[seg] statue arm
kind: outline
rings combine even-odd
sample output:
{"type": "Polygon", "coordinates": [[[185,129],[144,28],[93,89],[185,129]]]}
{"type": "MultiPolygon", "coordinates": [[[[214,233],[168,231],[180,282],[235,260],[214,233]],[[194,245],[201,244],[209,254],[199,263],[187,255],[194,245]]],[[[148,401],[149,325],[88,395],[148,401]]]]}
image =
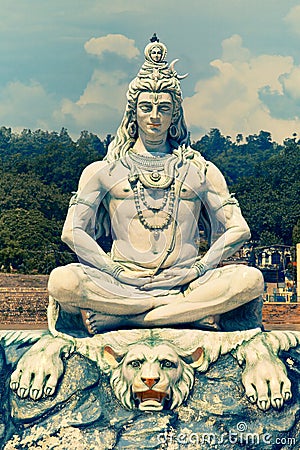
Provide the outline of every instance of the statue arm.
{"type": "Polygon", "coordinates": [[[101,182],[101,173],[106,163],[101,162],[97,162],[88,166],[83,172],[80,179],[77,193],[71,200],[70,205],[61,236],[63,242],[67,244],[76,254],[82,262],[88,263],[95,267],[113,275],[117,275],[122,270],[119,265],[115,264],[99,245],[96,241],[95,230],[97,212],[98,208],[106,193],[103,185],[101,182]]]}
{"type": "Polygon", "coordinates": [[[208,251],[200,261],[207,268],[211,268],[216,267],[222,260],[231,256],[242,246],[244,242],[250,238],[250,231],[246,222],[241,213],[238,203],[229,192],[224,178],[219,169],[210,162],[207,167],[206,182],[206,189],[203,200],[208,212],[213,230],[221,226],[223,231],[221,235],[214,241],[208,251]]]}

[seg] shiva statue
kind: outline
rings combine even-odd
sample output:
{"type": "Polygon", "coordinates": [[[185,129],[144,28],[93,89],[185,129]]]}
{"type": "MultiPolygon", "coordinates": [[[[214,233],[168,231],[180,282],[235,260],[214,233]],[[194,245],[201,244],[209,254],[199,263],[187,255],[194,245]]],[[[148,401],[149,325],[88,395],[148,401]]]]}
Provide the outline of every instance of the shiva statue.
{"type": "MultiPolygon", "coordinates": [[[[264,286],[261,271],[245,265],[222,265],[223,260],[232,256],[250,236],[249,228],[241,213],[237,200],[229,192],[223,176],[215,165],[205,159],[189,146],[189,135],[183,113],[180,80],[186,76],[179,76],[174,68],[175,60],[169,66],[166,61],[167,47],[155,37],[145,48],[145,61],[136,77],[129,84],[125,114],[104,160],[94,162],[83,171],[77,193],[72,197],[61,238],[77,255],[79,262],[56,268],[51,273],[48,287],[51,299],[59,304],[62,314],[78,316],[89,334],[124,328],[143,328],[190,325],[196,328],[222,330],[222,316],[260,297],[264,286]],[[199,255],[199,237],[204,231],[209,242],[209,250],[203,255],[199,255]],[[104,251],[98,241],[101,236],[111,236],[112,246],[109,253],[104,251]]],[[[246,329],[244,321],[239,329],[246,329]]]]}

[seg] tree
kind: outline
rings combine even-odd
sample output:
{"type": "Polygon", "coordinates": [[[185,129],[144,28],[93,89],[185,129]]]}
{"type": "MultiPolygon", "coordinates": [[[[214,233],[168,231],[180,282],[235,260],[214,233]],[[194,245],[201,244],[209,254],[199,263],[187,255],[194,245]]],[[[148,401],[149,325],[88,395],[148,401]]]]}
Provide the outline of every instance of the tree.
{"type": "MultiPolygon", "coordinates": [[[[2,212],[0,216],[0,266],[2,270],[9,271],[13,269],[25,273],[31,273],[35,272],[42,273],[47,273],[59,264],[60,260],[60,254],[62,254],[64,260],[66,260],[66,255],[63,246],[60,241],[60,227],[56,221],[47,219],[41,211],[29,211],[20,208],[2,212]]],[[[74,260],[70,256],[69,261],[74,260]]]]}
{"type": "Polygon", "coordinates": [[[294,246],[300,243],[300,220],[299,218],[296,224],[293,228],[292,237],[294,246]]]}
{"type": "Polygon", "coordinates": [[[104,145],[101,141],[96,135],[85,130],[83,131],[82,131],[80,136],[78,139],[76,145],[77,143],[78,148],[84,151],[88,151],[92,154],[98,153],[98,159],[102,160],[106,153],[106,150],[104,145]]]}
{"type": "Polygon", "coordinates": [[[228,149],[232,147],[233,144],[231,140],[230,136],[223,136],[220,131],[216,128],[212,128],[209,133],[202,137],[197,143],[193,144],[193,148],[201,152],[205,158],[210,159],[214,159],[219,155],[223,153],[227,154],[228,149]]]}
{"type": "Polygon", "coordinates": [[[244,138],[242,134],[240,133],[239,132],[236,136],[236,140],[237,144],[239,144],[243,142],[244,138]]]}
{"type": "Polygon", "coordinates": [[[2,211],[20,208],[29,211],[40,211],[49,219],[53,218],[58,221],[62,221],[66,214],[69,196],[63,193],[53,184],[47,185],[38,179],[34,174],[26,173],[17,174],[9,172],[2,172],[0,179],[0,211],[2,211]]]}

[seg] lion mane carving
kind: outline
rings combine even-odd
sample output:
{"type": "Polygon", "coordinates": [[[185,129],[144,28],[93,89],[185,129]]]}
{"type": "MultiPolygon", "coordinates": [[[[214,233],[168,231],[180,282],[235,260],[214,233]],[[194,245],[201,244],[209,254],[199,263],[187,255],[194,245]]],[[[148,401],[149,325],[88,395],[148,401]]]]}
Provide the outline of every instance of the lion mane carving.
{"type": "Polygon", "coordinates": [[[191,330],[153,329],[151,330],[123,330],[106,333],[104,342],[104,336],[97,335],[92,338],[78,340],[76,344],[76,350],[80,353],[97,362],[102,371],[109,375],[111,386],[116,396],[125,408],[129,409],[152,410],[173,409],[181,405],[188,398],[194,383],[194,370],[206,371],[211,362],[217,360],[219,356],[235,348],[244,341],[256,335],[260,330],[245,331],[242,335],[238,333],[229,333],[225,341],[225,334],[191,330]]]}
{"type": "Polygon", "coordinates": [[[194,369],[190,366],[191,361],[199,360],[203,354],[202,349],[198,349],[190,356],[179,355],[178,351],[169,344],[163,343],[156,345],[150,342],[146,343],[131,345],[123,356],[115,353],[111,347],[106,346],[104,349],[104,357],[110,362],[112,369],[110,381],[111,386],[116,396],[125,408],[132,409],[137,407],[141,410],[152,410],[173,409],[181,404],[188,396],[192,388],[194,381],[194,369]]]}

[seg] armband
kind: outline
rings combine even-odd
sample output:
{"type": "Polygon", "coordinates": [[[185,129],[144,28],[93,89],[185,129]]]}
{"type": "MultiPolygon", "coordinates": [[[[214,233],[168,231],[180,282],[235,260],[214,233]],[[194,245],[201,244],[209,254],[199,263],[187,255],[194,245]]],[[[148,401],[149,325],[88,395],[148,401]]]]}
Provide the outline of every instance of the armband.
{"type": "Polygon", "coordinates": [[[239,207],[239,203],[237,199],[235,198],[235,194],[233,193],[226,199],[225,199],[221,205],[222,206],[220,206],[214,210],[215,212],[219,210],[227,205],[234,205],[238,207],[239,207]]]}
{"type": "Polygon", "coordinates": [[[75,192],[71,198],[69,204],[69,208],[73,206],[74,205],[83,204],[90,207],[95,208],[95,205],[90,202],[86,201],[88,200],[83,199],[78,196],[78,193],[75,192]]]}

